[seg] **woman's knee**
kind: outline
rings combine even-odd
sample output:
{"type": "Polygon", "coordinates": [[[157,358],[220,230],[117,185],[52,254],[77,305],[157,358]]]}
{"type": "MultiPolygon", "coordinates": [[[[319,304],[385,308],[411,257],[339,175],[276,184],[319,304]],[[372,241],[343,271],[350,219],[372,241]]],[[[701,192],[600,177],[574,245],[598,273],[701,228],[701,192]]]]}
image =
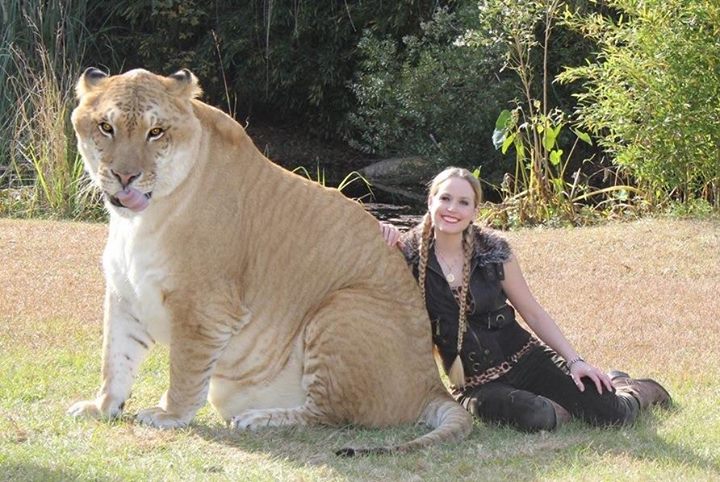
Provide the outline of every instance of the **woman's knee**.
{"type": "Polygon", "coordinates": [[[549,399],[541,396],[535,396],[525,401],[520,407],[517,407],[517,412],[514,418],[514,422],[518,429],[527,432],[547,431],[554,430],[557,426],[557,417],[554,405],[549,399]]]}
{"type": "Polygon", "coordinates": [[[605,403],[598,405],[586,407],[586,418],[591,424],[602,426],[616,426],[632,424],[636,419],[639,413],[639,407],[638,403],[631,395],[622,393],[609,394],[605,398],[605,403]]]}

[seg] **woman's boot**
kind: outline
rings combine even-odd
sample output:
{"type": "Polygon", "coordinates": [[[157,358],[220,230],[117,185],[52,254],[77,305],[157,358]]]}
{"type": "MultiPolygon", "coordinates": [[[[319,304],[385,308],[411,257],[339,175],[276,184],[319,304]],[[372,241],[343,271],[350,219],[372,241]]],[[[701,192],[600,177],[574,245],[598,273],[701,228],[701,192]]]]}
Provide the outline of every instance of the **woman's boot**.
{"type": "Polygon", "coordinates": [[[638,402],[641,409],[646,409],[652,405],[658,405],[664,408],[669,408],[672,404],[672,400],[670,394],[656,381],[649,379],[633,379],[627,373],[619,371],[612,371],[607,374],[610,376],[612,384],[618,392],[623,392],[632,395],[638,402]]]}
{"type": "Polygon", "coordinates": [[[553,401],[549,400],[552,405],[555,412],[556,423],[555,428],[557,428],[562,425],[571,421],[572,420],[572,416],[565,408],[553,401]]]}

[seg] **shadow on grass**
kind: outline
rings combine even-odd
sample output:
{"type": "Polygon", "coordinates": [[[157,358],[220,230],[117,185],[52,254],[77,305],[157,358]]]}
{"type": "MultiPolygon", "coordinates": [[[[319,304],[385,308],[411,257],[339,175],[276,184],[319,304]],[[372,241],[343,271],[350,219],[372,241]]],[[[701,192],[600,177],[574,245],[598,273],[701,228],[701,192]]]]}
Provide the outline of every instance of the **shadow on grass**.
{"type": "Polygon", "coordinates": [[[342,447],[374,447],[393,444],[422,435],[427,429],[421,426],[408,426],[379,430],[356,427],[309,427],[275,428],[253,432],[237,432],[222,426],[194,425],[192,431],[204,439],[243,451],[283,459],[298,467],[322,465],[330,468],[339,475],[351,478],[363,478],[363,470],[368,467],[380,470],[384,467],[393,474],[402,478],[421,473],[431,479],[445,474],[449,477],[487,477],[523,480],[583,475],[592,478],[615,477],[626,465],[631,477],[645,478],[643,470],[650,470],[649,478],[659,473],[706,477],[720,481],[720,464],[690,448],[663,439],[657,432],[663,418],[674,416],[672,412],[657,416],[653,413],[644,413],[634,426],[615,428],[593,428],[576,420],[557,431],[525,434],[506,427],[494,427],[477,423],[471,436],[464,442],[443,444],[407,454],[346,458],[334,456],[334,451],[342,447]]]}
{"type": "MultiPolygon", "coordinates": [[[[50,468],[30,463],[25,464],[21,463],[10,463],[8,464],[0,464],[0,480],[31,482],[33,481],[42,482],[64,482],[82,479],[80,474],[67,469],[50,468]]],[[[93,480],[100,482],[111,479],[102,477],[94,474],[93,480]]]]}

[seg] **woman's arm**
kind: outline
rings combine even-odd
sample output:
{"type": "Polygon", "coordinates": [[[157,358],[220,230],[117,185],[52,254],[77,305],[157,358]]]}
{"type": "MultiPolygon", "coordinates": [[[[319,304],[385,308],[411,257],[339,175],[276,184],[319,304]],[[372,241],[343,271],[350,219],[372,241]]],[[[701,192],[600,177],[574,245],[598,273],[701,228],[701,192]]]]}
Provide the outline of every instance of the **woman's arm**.
{"type": "Polygon", "coordinates": [[[576,351],[565,337],[556,323],[536,300],[528,287],[516,258],[512,256],[504,265],[505,279],[501,282],[503,289],[509,300],[530,327],[541,340],[561,355],[569,364],[572,377],[580,391],[584,391],[584,386],[580,380],[584,377],[590,377],[595,384],[598,393],[602,393],[603,384],[609,391],[613,391],[610,379],[607,375],[595,367],[581,359],[576,351]]]}

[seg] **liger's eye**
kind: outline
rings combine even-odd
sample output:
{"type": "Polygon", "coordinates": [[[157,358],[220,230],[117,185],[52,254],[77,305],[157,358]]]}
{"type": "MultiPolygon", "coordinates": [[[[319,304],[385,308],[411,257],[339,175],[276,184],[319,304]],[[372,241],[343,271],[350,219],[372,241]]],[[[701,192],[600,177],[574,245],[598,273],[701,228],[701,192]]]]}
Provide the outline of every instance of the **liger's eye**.
{"type": "Polygon", "coordinates": [[[114,130],[113,128],[109,123],[105,122],[101,122],[98,126],[102,133],[107,134],[113,134],[114,130]]]}
{"type": "Polygon", "coordinates": [[[164,132],[163,128],[157,127],[153,127],[155,128],[150,129],[148,133],[148,138],[151,139],[155,139],[160,137],[164,132]]]}

